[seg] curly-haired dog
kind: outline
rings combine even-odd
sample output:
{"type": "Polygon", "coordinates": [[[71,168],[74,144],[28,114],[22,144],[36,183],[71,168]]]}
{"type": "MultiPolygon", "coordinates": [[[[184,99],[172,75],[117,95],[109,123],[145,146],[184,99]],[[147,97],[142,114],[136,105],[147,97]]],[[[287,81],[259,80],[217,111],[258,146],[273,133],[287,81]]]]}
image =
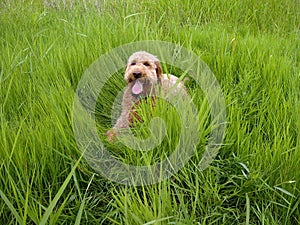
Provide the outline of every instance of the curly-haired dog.
{"type": "Polygon", "coordinates": [[[162,68],[159,61],[157,57],[147,52],[143,51],[140,51],[135,53],[130,56],[127,63],[124,77],[127,83],[127,87],[124,93],[122,103],[122,111],[120,116],[117,120],[112,130],[109,130],[106,134],[109,141],[113,141],[113,139],[121,128],[126,128],[130,126],[132,121],[132,117],[137,117],[139,116],[134,114],[134,106],[139,102],[141,98],[151,97],[156,96],[159,87],[164,92],[172,91],[173,93],[177,93],[180,91],[186,92],[185,88],[182,82],[179,82],[177,77],[173,75],[162,74],[162,68]]]}

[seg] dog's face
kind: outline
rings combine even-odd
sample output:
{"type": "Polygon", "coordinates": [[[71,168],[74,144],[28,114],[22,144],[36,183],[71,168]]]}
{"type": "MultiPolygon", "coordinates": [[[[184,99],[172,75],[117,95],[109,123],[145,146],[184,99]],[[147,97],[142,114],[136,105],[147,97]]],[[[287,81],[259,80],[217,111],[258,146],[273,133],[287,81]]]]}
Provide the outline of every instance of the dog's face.
{"type": "Polygon", "coordinates": [[[129,57],[124,77],[129,86],[132,88],[132,93],[135,95],[144,94],[148,94],[149,90],[154,85],[160,82],[162,75],[162,69],[158,59],[150,53],[144,52],[137,52],[129,57]]]}

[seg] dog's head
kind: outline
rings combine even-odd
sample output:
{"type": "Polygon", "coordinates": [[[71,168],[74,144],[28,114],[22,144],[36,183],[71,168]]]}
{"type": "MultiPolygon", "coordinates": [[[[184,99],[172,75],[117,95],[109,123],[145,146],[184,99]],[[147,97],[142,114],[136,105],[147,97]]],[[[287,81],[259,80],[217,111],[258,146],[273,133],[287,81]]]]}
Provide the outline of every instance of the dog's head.
{"type": "Polygon", "coordinates": [[[138,95],[142,93],[146,94],[147,90],[154,85],[160,83],[162,75],[162,69],[158,58],[151,54],[144,51],[140,51],[135,53],[129,57],[125,72],[125,76],[124,77],[127,83],[131,86],[133,94],[138,95]]]}

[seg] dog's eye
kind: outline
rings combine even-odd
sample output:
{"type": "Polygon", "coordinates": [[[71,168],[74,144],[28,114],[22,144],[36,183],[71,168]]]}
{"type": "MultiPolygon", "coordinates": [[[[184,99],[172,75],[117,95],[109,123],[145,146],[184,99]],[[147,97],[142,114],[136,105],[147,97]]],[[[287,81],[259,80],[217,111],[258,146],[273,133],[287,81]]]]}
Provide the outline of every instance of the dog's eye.
{"type": "Polygon", "coordinates": [[[144,62],[144,66],[148,67],[149,66],[151,65],[147,62],[144,62]]]}
{"type": "Polygon", "coordinates": [[[136,65],[136,63],[134,62],[132,62],[131,65],[132,66],[136,65]]]}

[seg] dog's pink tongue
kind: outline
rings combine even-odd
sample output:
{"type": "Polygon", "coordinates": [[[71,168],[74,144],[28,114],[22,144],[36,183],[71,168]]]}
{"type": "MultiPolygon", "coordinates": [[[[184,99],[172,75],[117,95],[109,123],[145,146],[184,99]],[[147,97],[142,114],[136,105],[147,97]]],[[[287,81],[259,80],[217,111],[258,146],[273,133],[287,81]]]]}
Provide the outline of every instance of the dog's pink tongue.
{"type": "Polygon", "coordinates": [[[132,93],[136,95],[140,94],[143,90],[143,85],[140,81],[136,80],[133,87],[132,88],[132,93]]]}

